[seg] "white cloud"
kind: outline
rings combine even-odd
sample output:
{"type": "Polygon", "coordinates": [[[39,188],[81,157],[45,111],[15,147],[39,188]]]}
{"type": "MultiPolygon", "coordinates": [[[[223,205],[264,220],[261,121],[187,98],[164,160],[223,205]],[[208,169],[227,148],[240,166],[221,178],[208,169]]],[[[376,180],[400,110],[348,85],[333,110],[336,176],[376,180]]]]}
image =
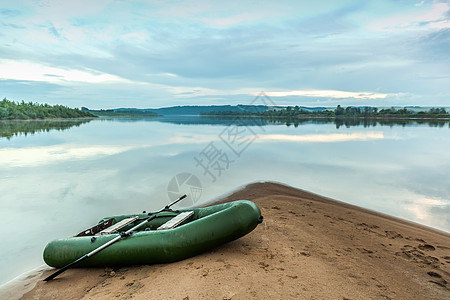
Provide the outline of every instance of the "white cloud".
{"type": "Polygon", "coordinates": [[[248,24],[255,22],[267,21],[269,18],[267,12],[245,12],[226,17],[204,17],[200,19],[204,23],[214,28],[224,28],[233,26],[237,25],[248,24]]]}
{"type": "Polygon", "coordinates": [[[265,92],[267,96],[274,97],[299,96],[311,97],[338,98],[345,98],[366,99],[382,99],[386,98],[388,94],[383,93],[361,92],[353,92],[333,90],[295,90],[293,91],[270,92],[265,92]]]}
{"type": "Polygon", "coordinates": [[[435,2],[427,11],[421,1],[420,5],[416,5],[417,9],[404,13],[396,14],[386,18],[379,19],[370,25],[369,28],[376,31],[414,30],[427,29],[437,30],[450,28],[450,22],[447,17],[447,14],[450,9],[450,3],[443,3],[435,2]]]}
{"type": "Polygon", "coordinates": [[[112,82],[120,82],[124,83],[129,81],[114,75],[108,74],[86,69],[84,70],[66,69],[51,67],[37,63],[25,61],[1,60],[0,63],[0,80],[5,80],[34,81],[38,81],[63,84],[67,84],[71,82],[97,83],[112,82]]]}
{"type": "Polygon", "coordinates": [[[30,20],[37,23],[40,23],[47,20],[51,20],[59,25],[64,25],[69,24],[70,19],[82,16],[92,16],[102,12],[109,4],[113,2],[112,0],[98,0],[94,1],[86,0],[71,1],[51,0],[46,1],[25,1],[25,5],[35,10],[34,17],[30,20]]]}
{"type": "MultiPolygon", "coordinates": [[[[169,19],[175,19],[176,22],[189,22],[202,23],[207,26],[213,28],[223,28],[232,27],[237,25],[273,22],[281,17],[287,17],[291,15],[293,7],[289,3],[269,1],[246,1],[242,2],[224,1],[208,1],[199,0],[195,1],[182,1],[178,3],[174,3],[166,2],[158,12],[159,15],[169,19]]],[[[147,13],[153,13],[151,10],[147,13]]]]}
{"type": "MultiPolygon", "coordinates": [[[[342,99],[346,98],[363,99],[384,99],[389,95],[385,93],[363,92],[354,92],[334,90],[293,90],[289,91],[265,91],[265,94],[270,97],[277,97],[300,96],[309,97],[342,99]]],[[[195,87],[176,86],[167,88],[176,96],[181,97],[208,96],[229,95],[247,95],[256,96],[260,94],[263,89],[259,88],[252,88],[229,90],[224,90],[212,89],[200,87],[195,87]]]]}

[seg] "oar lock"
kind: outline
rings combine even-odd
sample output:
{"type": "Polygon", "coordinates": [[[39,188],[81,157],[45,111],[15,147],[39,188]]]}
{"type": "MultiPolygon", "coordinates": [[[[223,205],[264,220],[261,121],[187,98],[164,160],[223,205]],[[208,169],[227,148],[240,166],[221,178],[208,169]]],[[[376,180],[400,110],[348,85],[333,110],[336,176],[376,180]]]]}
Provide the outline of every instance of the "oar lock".
{"type": "Polygon", "coordinates": [[[134,232],[130,232],[126,231],[127,232],[120,232],[120,236],[123,238],[129,237],[129,236],[133,235],[134,232]]]}
{"type": "MultiPolygon", "coordinates": [[[[134,234],[134,232],[126,233],[128,232],[120,232],[120,233],[116,231],[115,231],[111,233],[115,234],[119,233],[122,238],[125,238],[130,236],[134,234]]],[[[91,243],[95,242],[97,238],[96,236],[92,236],[90,240],[91,240],[91,243]]]]}

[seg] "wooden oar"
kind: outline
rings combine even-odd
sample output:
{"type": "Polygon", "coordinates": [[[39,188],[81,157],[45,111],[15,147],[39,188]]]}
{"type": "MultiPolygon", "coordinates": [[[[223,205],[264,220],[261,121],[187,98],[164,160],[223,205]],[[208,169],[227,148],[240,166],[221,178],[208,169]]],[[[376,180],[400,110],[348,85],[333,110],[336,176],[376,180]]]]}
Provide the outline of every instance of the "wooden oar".
{"type": "Polygon", "coordinates": [[[111,245],[120,240],[127,237],[134,231],[138,229],[150,221],[157,217],[157,213],[167,210],[173,205],[187,197],[187,195],[184,195],[179,198],[168,205],[167,205],[162,209],[154,213],[144,221],[140,223],[123,233],[106,243],[102,245],[81,257],[65,266],[44,279],[44,281],[49,281],[59,275],[79,262],[84,260],[92,256],[111,245]]]}

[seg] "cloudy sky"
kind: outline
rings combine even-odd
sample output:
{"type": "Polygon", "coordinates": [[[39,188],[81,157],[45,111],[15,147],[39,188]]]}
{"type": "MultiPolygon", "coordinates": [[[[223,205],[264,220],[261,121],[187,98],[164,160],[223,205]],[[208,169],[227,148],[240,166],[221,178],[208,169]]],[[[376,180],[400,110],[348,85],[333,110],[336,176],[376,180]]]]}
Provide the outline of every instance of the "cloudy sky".
{"type": "Polygon", "coordinates": [[[264,91],[276,104],[313,106],[360,105],[386,106],[397,105],[450,106],[450,1],[389,0],[365,1],[358,0],[280,1],[210,1],[196,0],[192,1],[58,0],[1,0],[0,5],[0,97],[17,101],[21,100],[90,108],[135,107],[143,108],[178,105],[229,104],[249,104],[259,91],[264,91]]]}

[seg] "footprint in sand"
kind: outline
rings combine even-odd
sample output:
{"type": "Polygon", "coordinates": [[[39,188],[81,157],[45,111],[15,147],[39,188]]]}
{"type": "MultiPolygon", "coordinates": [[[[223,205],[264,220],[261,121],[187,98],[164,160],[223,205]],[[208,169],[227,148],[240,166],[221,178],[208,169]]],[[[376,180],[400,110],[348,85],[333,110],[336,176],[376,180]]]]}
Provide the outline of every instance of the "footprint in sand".
{"type": "Polygon", "coordinates": [[[267,271],[267,269],[269,266],[270,265],[266,263],[262,261],[262,262],[259,263],[259,266],[265,270],[267,271]]]}
{"type": "Polygon", "coordinates": [[[373,251],[365,248],[355,248],[358,250],[362,253],[365,253],[370,254],[374,253],[373,251]]]}
{"type": "Polygon", "coordinates": [[[427,272],[427,274],[434,279],[428,281],[435,284],[436,284],[445,288],[447,288],[447,281],[444,279],[442,277],[439,273],[432,271],[427,272]]]}
{"type": "Polygon", "coordinates": [[[402,238],[404,237],[400,234],[394,231],[385,231],[386,238],[387,237],[391,239],[402,238]]]}
{"type": "Polygon", "coordinates": [[[363,222],[364,223],[359,223],[355,225],[360,226],[362,226],[363,227],[376,229],[380,227],[376,225],[369,225],[363,222]]]}
{"type": "Polygon", "coordinates": [[[428,275],[432,277],[440,278],[443,277],[439,274],[433,271],[431,271],[427,272],[428,275]]]}
{"type": "Polygon", "coordinates": [[[437,246],[437,248],[448,250],[450,250],[450,247],[441,246],[437,246]]]}
{"type": "Polygon", "coordinates": [[[405,245],[403,246],[405,247],[401,248],[402,252],[396,252],[395,255],[400,256],[408,260],[429,265],[435,265],[440,263],[438,262],[440,262],[438,258],[426,255],[425,253],[419,250],[415,247],[409,245],[405,245]]]}
{"type": "Polygon", "coordinates": [[[144,283],[143,285],[141,282],[134,280],[133,281],[126,284],[124,285],[128,287],[128,293],[131,295],[135,293],[135,292],[143,287],[144,287],[144,283]]]}
{"type": "Polygon", "coordinates": [[[433,245],[427,244],[421,244],[417,247],[422,250],[433,251],[435,250],[435,247],[433,245]]]}

